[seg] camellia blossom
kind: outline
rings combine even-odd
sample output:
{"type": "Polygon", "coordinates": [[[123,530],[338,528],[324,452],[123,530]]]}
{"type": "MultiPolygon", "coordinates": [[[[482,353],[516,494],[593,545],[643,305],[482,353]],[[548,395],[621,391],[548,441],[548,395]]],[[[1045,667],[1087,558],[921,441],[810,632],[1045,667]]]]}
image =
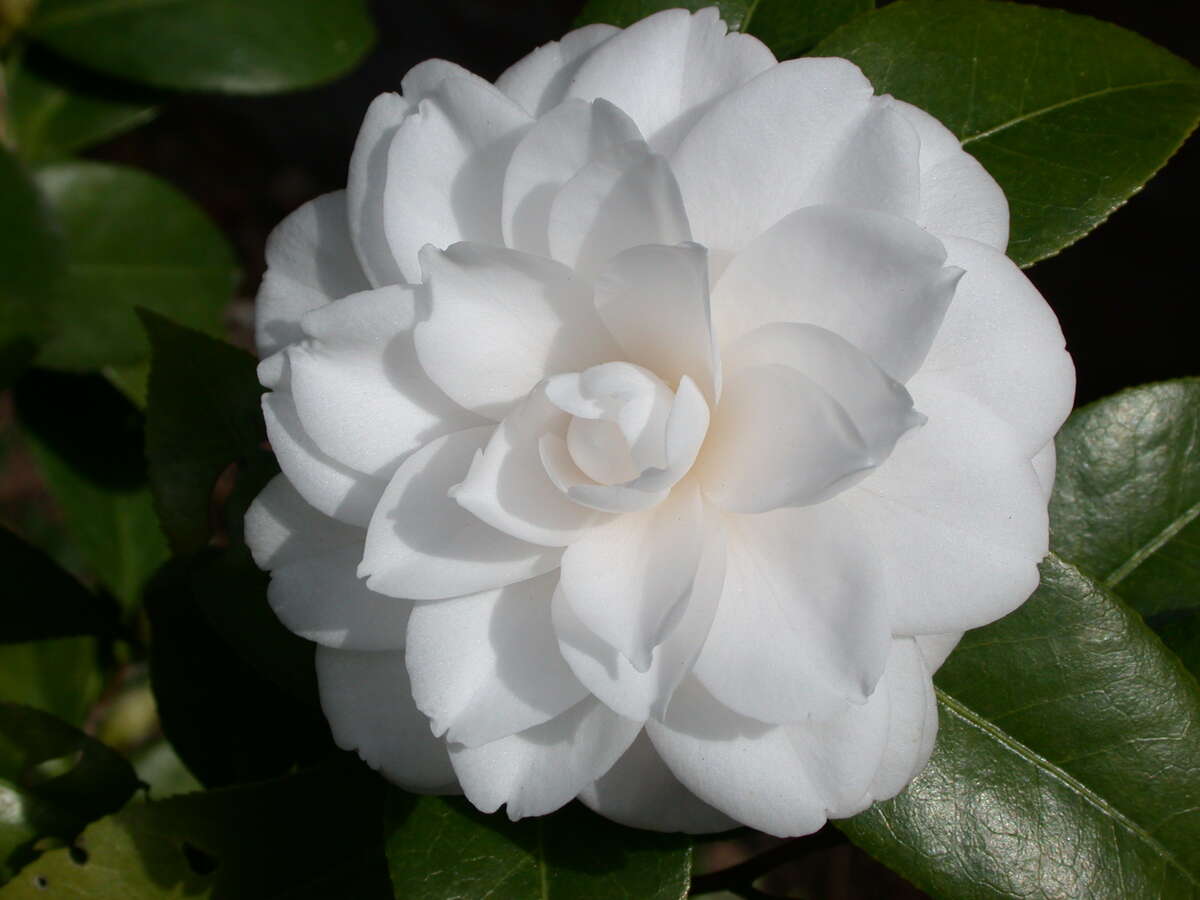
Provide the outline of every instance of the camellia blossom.
{"type": "Polygon", "coordinates": [[[282,469],[247,512],[246,538],[258,564],[272,573],[269,602],[289,629],[315,642],[322,703],[336,739],[405,789],[464,794],[478,808],[519,817],[548,813],[575,798],[613,820],[647,828],[704,832],[744,824],[779,835],[801,835],[899,792],[929,759],[938,720],[930,677],[963,632],[1009,613],[1032,593],[1047,546],[1047,500],[1054,473],[1053,437],[1071,407],[1074,374],[1055,315],[1005,253],[1009,211],[999,186],[934,117],[874,90],[853,63],[825,57],[779,62],[757,38],[733,33],[712,10],[661,12],[624,30],[593,24],[534,51],[491,84],[444,60],[421,63],[369,107],[350,164],[347,188],[303,205],[271,235],[256,321],[268,434],[282,469]]]}

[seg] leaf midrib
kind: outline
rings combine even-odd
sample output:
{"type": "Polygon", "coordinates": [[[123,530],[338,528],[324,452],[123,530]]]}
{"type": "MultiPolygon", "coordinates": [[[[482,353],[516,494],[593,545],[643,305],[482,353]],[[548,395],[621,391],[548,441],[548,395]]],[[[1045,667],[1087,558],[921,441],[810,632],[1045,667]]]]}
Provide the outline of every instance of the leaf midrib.
{"type": "Polygon", "coordinates": [[[1141,825],[1122,812],[1094,790],[940,688],[934,686],[939,705],[967,725],[980,731],[1004,748],[1058,781],[1106,817],[1146,844],[1166,863],[1178,871],[1194,887],[1200,888],[1200,878],[1183,866],[1173,853],[1141,825]]]}
{"type": "Polygon", "coordinates": [[[1103,579],[1103,586],[1113,589],[1162,548],[1181,531],[1200,516],[1200,501],[1197,501],[1144,544],[1131,554],[1128,559],[1103,579]]]}
{"type": "Polygon", "coordinates": [[[962,138],[960,143],[965,146],[977,141],[983,140],[1009,128],[1030,120],[1070,106],[1100,97],[1123,92],[1170,85],[1193,86],[1200,87],[1200,84],[1177,78],[1170,78],[1125,85],[1113,86],[1079,95],[1033,111],[1027,112],[982,131],[962,138]]]}

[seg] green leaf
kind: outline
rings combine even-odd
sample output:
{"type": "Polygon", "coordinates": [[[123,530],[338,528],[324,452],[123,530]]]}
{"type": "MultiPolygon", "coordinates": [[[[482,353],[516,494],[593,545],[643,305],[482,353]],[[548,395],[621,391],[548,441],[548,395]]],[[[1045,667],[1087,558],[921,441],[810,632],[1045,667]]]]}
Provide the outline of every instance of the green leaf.
{"type": "Polygon", "coordinates": [[[862,847],[933,896],[965,900],[980,898],[1114,897],[1196,898],[1200,890],[1200,768],[1200,693],[1195,682],[1134,612],[1077,569],[1053,555],[1043,564],[1042,586],[1018,612],[968,635],[937,676],[941,729],[932,761],[903,794],[839,825],[862,847]]]}
{"type": "Polygon", "coordinates": [[[1200,612],[1192,611],[1183,613],[1177,613],[1151,619],[1150,623],[1162,639],[1165,645],[1178,656],[1195,678],[1200,679],[1200,612]]]}
{"type": "Polygon", "coordinates": [[[42,0],[27,29],[30,35],[69,59],[116,77],[164,88],[239,93],[264,93],[312,86],[344,74],[360,60],[374,40],[374,31],[362,0],[308,0],[300,5],[292,0],[122,0],[42,0]]]}
{"type": "Polygon", "coordinates": [[[95,822],[84,831],[78,843],[85,853],[66,848],[45,853],[0,891],[0,900],[45,900],[46,896],[87,898],[91,900],[157,900],[164,897],[215,898],[222,900],[325,900],[343,897],[352,900],[389,900],[391,896],[379,839],[380,793],[377,779],[356,767],[340,766],[288,776],[277,781],[181,796],[160,801],[130,804],[117,814],[95,822]]]}
{"type": "Polygon", "coordinates": [[[658,11],[673,8],[684,8],[694,11],[715,4],[731,30],[747,32],[759,38],[781,59],[793,58],[803,53],[832,31],[857,15],[873,8],[873,0],[745,0],[688,0],[589,0],[575,21],[576,26],[600,22],[625,27],[658,11]]]}
{"type": "Polygon", "coordinates": [[[95,370],[107,365],[130,365],[146,359],[150,350],[133,310],[139,305],[159,312],[176,321],[217,335],[222,329],[222,316],[238,277],[232,253],[222,234],[187,197],[157,178],[136,170],[101,163],[74,162],[50,165],[40,170],[36,179],[65,227],[69,255],[63,277],[56,283],[48,313],[57,331],[38,357],[40,366],[77,371],[95,370]]]}
{"type": "Polygon", "coordinates": [[[1137,35],[1110,24],[1052,9],[977,0],[901,0],[843,26],[812,50],[814,55],[847,57],[863,68],[878,93],[889,93],[929,111],[950,128],[1005,189],[1012,215],[1009,255],[1023,266],[1052,255],[1082,237],[1134,194],[1175,152],[1200,119],[1200,74],[1193,66],[1137,35]]]}
{"type": "Polygon", "coordinates": [[[117,598],[122,609],[129,610],[137,606],[144,584],[168,555],[146,483],[142,413],[101,377],[35,371],[26,375],[16,386],[15,405],[24,436],[55,499],[64,510],[70,536],[82,552],[91,574],[117,598]]]}
{"type": "Polygon", "coordinates": [[[207,545],[211,531],[209,517],[213,488],[220,474],[232,463],[254,455],[265,436],[260,403],[262,391],[256,376],[256,360],[245,351],[173,323],[152,313],[143,313],[143,321],[153,349],[147,408],[147,450],[150,480],[161,525],[176,552],[193,552],[207,545]]]}
{"type": "Polygon", "coordinates": [[[92,73],[81,73],[46,54],[34,52],[15,57],[8,67],[8,117],[18,156],[29,162],[45,162],[63,158],[149,121],[157,112],[155,103],[146,92],[108,82],[92,73]]]}
{"type": "Polygon", "coordinates": [[[677,900],[687,894],[691,868],[691,847],[688,838],[629,829],[604,819],[575,804],[551,816],[510,822],[498,816],[479,813],[462,800],[414,796],[393,792],[390,799],[386,848],[395,896],[411,900],[487,897],[494,900],[677,900]]]}
{"type": "Polygon", "coordinates": [[[83,727],[91,709],[102,693],[103,680],[98,640],[88,637],[69,637],[0,646],[0,700],[26,705],[53,715],[76,727],[83,727]]]}
{"type": "Polygon", "coordinates": [[[1076,411],[1057,437],[1058,470],[1052,506],[1052,547],[1147,616],[1176,611],[1200,610],[1200,379],[1186,379],[1127,390],[1076,411]]]}
{"type": "Polygon", "coordinates": [[[5,527],[0,526],[0,571],[4,572],[9,588],[8,600],[0,611],[0,643],[10,643],[79,635],[113,633],[115,622],[98,599],[40,550],[30,545],[5,527]]]}
{"type": "Polygon", "coordinates": [[[40,308],[46,300],[61,267],[62,245],[61,235],[47,205],[17,159],[0,143],[0,235],[4,236],[0,243],[0,388],[6,387],[33,358],[48,329],[40,308]]]}
{"type": "Polygon", "coordinates": [[[9,867],[19,864],[31,856],[33,842],[45,836],[69,841],[88,823],[120,808],[137,789],[139,782],[131,766],[112,750],[48,714],[4,701],[0,708],[0,878],[11,874],[9,867]]]}

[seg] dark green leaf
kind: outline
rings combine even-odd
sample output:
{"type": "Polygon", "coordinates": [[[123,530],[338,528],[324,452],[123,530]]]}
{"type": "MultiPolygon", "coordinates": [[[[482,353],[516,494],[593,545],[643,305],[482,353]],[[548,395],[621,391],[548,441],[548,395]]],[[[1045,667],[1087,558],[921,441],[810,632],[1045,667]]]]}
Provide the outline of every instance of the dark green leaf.
{"type": "Polygon", "coordinates": [[[589,0],[575,21],[577,26],[598,22],[624,27],[663,9],[684,8],[694,11],[716,4],[729,28],[753,34],[767,44],[779,59],[792,58],[807,50],[823,37],[858,14],[873,8],[873,0],[757,0],[680,0],[589,0]]]}
{"type": "Polygon", "coordinates": [[[120,808],[136,790],[139,783],[130,765],[112,750],[48,714],[5,701],[0,704],[0,820],[0,875],[8,875],[7,867],[24,861],[30,854],[32,841],[45,836],[69,840],[87,824],[120,808]]]}
{"type": "Polygon", "coordinates": [[[15,58],[8,68],[8,117],[17,152],[22,159],[31,162],[44,162],[63,158],[150,120],[156,113],[154,101],[144,92],[108,82],[92,73],[81,73],[46,54],[34,52],[15,58]]]}
{"type": "Polygon", "coordinates": [[[374,32],[362,0],[232,0],[126,0],[117,4],[104,0],[42,0],[28,28],[30,34],[69,59],[120,78],[165,88],[243,93],[259,93],[297,89],[333,79],[353,67],[373,42],[374,32]]]}
{"type": "Polygon", "coordinates": [[[209,517],[213,488],[219,476],[231,463],[251,457],[265,438],[260,405],[262,390],[255,373],[257,361],[244,351],[147,312],[142,318],[153,349],[147,412],[147,448],[151,484],[162,527],[176,552],[193,552],[207,545],[211,531],[209,517]]]}
{"type": "MultiPolygon", "coordinates": [[[[176,559],[158,575],[148,592],[147,608],[151,627],[151,678],[163,730],[184,763],[205,785],[218,786],[279,775],[292,770],[295,765],[317,761],[333,751],[327,727],[315,702],[303,702],[267,679],[256,666],[226,642],[207,616],[203,605],[212,601],[258,603],[274,629],[283,630],[266,606],[264,577],[250,566],[240,569],[247,577],[260,576],[253,581],[257,595],[225,577],[216,584],[229,593],[224,599],[198,587],[208,567],[221,563],[221,556],[209,553],[195,559],[176,559]]],[[[255,632],[244,635],[257,659],[278,667],[285,664],[277,647],[270,639],[254,645],[255,632]]],[[[299,676],[313,680],[312,645],[286,635],[304,646],[299,676]]]]}
{"type": "Polygon", "coordinates": [[[71,536],[84,555],[91,574],[115,596],[124,610],[136,607],[145,582],[168,555],[149,492],[143,448],[144,435],[141,412],[101,377],[34,371],[18,383],[15,396],[19,422],[53,496],[63,508],[71,536]]]}
{"type": "Polygon", "coordinates": [[[687,894],[691,867],[690,841],[683,837],[629,829],[612,823],[575,804],[551,816],[512,823],[500,817],[481,814],[462,801],[430,797],[418,798],[396,792],[391,795],[386,849],[396,896],[411,900],[487,897],[494,900],[677,900],[687,894]]]}
{"type": "Polygon", "coordinates": [[[156,900],[163,897],[214,898],[221,900],[307,900],[388,900],[391,896],[379,843],[380,791],[377,780],[357,767],[339,767],[297,774],[276,781],[134,804],[87,827],[78,843],[87,856],[65,849],[48,852],[21,872],[0,894],[2,900],[45,900],[46,896],[84,898],[88,900],[156,900]]]}
{"type": "Polygon", "coordinates": [[[39,171],[37,181],[50,200],[66,231],[69,259],[62,277],[56,284],[49,313],[57,331],[37,359],[42,366],[79,371],[139,362],[148,356],[148,342],[132,310],[139,305],[159,312],[174,320],[214,334],[221,332],[222,316],[237,278],[232,252],[221,234],[197,207],[175,189],[144,172],[101,163],[77,162],[51,165],[39,171]]]}
{"type": "Polygon", "coordinates": [[[862,67],[879,93],[889,93],[929,111],[949,127],[1004,188],[1013,214],[1009,256],[1024,266],[1055,253],[1093,229],[1142,186],[1178,148],[1200,119],[1200,75],[1194,67],[1134,33],[1089,18],[1034,6],[973,0],[901,0],[843,26],[813,50],[814,55],[847,57],[862,67]]]}
{"type": "Polygon", "coordinates": [[[30,362],[49,330],[40,310],[61,267],[62,240],[48,208],[22,166],[4,146],[0,143],[0,235],[4,236],[0,243],[0,388],[6,387],[21,369],[30,362]]]}
{"type": "Polygon", "coordinates": [[[859,844],[933,896],[965,900],[977,898],[1126,897],[1193,898],[1200,894],[1200,728],[1200,694],[1194,681],[1134,612],[1068,563],[1053,555],[1044,563],[1042,586],[1017,613],[968,635],[938,675],[941,730],[932,762],[903,794],[839,825],[859,844]]]}
{"type": "Polygon", "coordinates": [[[104,687],[97,639],[88,637],[69,637],[0,646],[0,700],[23,704],[51,714],[74,726],[82,727],[91,709],[100,696],[104,687]]]}
{"type": "Polygon", "coordinates": [[[1200,679],[1200,612],[1190,611],[1151,618],[1150,623],[1165,643],[1183,662],[1195,678],[1200,679]]]}
{"type": "Polygon", "coordinates": [[[115,624],[111,616],[96,597],[40,550],[30,545],[6,528],[0,526],[0,571],[4,572],[8,588],[6,599],[0,612],[0,643],[10,643],[79,635],[112,633],[115,624]]]}
{"type": "Polygon", "coordinates": [[[1057,439],[1058,471],[1052,507],[1052,546],[1060,555],[1070,559],[1147,616],[1178,610],[1200,610],[1200,379],[1188,379],[1132,389],[1082,408],[1072,415],[1057,439]]]}

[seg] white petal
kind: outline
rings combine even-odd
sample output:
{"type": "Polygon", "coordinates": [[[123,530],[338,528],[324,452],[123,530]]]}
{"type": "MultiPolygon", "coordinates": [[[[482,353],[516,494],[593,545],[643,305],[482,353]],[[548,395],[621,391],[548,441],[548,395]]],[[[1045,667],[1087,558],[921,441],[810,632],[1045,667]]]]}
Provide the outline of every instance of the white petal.
{"type": "Polygon", "coordinates": [[[889,799],[899,793],[924,768],[932,751],[938,724],[936,698],[927,668],[917,641],[911,638],[897,638],[893,644],[887,670],[877,690],[888,693],[890,710],[884,755],[867,792],[873,801],[889,799]]]}
{"type": "Polygon", "coordinates": [[[887,461],[860,483],[833,500],[858,516],[861,527],[885,553],[880,556],[893,605],[892,624],[896,634],[938,633],[976,628],[1008,613],[1028,597],[1039,582],[1037,566],[1047,551],[1048,526],[1045,496],[1028,457],[1015,442],[1010,428],[969,397],[914,389],[915,403],[929,416],[926,424],[905,434],[887,461]]]}
{"type": "Polygon", "coordinates": [[[510,67],[497,79],[496,86],[534,116],[543,116],[563,100],[572,78],[593,50],[619,31],[615,26],[597,23],[585,26],[570,32],[561,39],[542,45],[510,67]]]}
{"type": "Polygon", "coordinates": [[[625,657],[640,673],[649,670],[653,649],[662,642],[681,618],[696,577],[705,533],[703,501],[696,487],[683,485],[655,509],[625,514],[594,528],[571,543],[562,557],[561,590],[574,615],[591,631],[625,657]]]}
{"type": "Polygon", "coordinates": [[[1053,439],[1033,456],[1032,464],[1037,475],[1047,501],[1051,498],[1055,481],[1056,471],[1056,454],[1055,445],[1053,439]]]}
{"type": "Polygon", "coordinates": [[[617,347],[601,323],[592,304],[589,285],[560,263],[509,249],[467,243],[452,245],[445,253],[429,247],[421,255],[430,300],[429,316],[415,327],[414,338],[421,365],[435,383],[461,406],[498,421],[546,376],[579,369],[616,358],[617,347]]]}
{"type": "Polygon", "coordinates": [[[876,464],[863,438],[841,405],[809,378],[786,365],[747,366],[731,373],[695,469],[709,499],[722,508],[733,512],[756,513],[784,506],[795,506],[820,502],[841,488],[842,480],[876,464]]]}
{"type": "Polygon", "coordinates": [[[526,731],[474,748],[451,744],[451,760],[467,798],[480,810],[494,813],[503,803],[511,820],[549,813],[565,804],[607,771],[626,750],[640,731],[640,724],[620,717],[590,697],[550,721],[526,731]]]}
{"type": "Polygon", "coordinates": [[[462,240],[501,244],[500,215],[503,174],[510,155],[530,121],[529,116],[495,88],[478,78],[453,77],[446,77],[399,126],[390,143],[384,197],[384,223],[387,240],[404,279],[412,283],[421,280],[417,252],[429,242],[441,248],[462,240]]]}
{"type": "Polygon", "coordinates": [[[463,509],[449,496],[450,488],[462,478],[474,455],[485,445],[494,429],[488,426],[463,431],[435,440],[408,458],[393,475],[370,523],[360,573],[369,576],[366,583],[381,594],[416,599],[436,599],[470,594],[522,581],[558,567],[558,552],[526,543],[491,527],[463,509]]]}
{"type": "Polygon", "coordinates": [[[680,685],[663,721],[649,720],[645,730],[661,757],[679,781],[697,797],[740,823],[779,836],[797,836],[817,831],[826,821],[824,801],[799,758],[784,728],[765,725],[738,715],[718,702],[692,678],[680,685]]]}
{"type": "Polygon", "coordinates": [[[947,253],[940,242],[910,222],[874,211],[825,206],[804,208],[784,218],[733,258],[712,291],[713,318],[722,346],[753,329],[772,322],[803,322],[821,326],[852,343],[897,381],[904,382],[919,368],[950,304],[961,270],[944,266],[947,253]]]}
{"type": "Polygon", "coordinates": [[[417,448],[442,435],[482,424],[486,421],[455,404],[428,379],[418,361],[413,344],[414,288],[398,285],[352,295],[309,313],[301,323],[312,340],[289,349],[290,383],[297,410],[306,431],[324,453],[346,465],[381,478],[389,478],[403,458],[417,448]]]}
{"type": "Polygon", "coordinates": [[[921,202],[916,222],[941,237],[953,235],[981,242],[1003,253],[1007,244],[1009,229],[1009,208],[1003,191],[983,166],[964,150],[956,136],[928,113],[903,101],[894,101],[896,109],[914,126],[920,138],[921,202]]]}
{"type": "Polygon", "coordinates": [[[322,553],[361,545],[365,537],[365,529],[345,524],[319,512],[305,501],[283,474],[273,478],[263,489],[248,508],[244,521],[244,538],[258,568],[270,571],[322,553]]]}
{"type": "Polygon", "coordinates": [[[595,50],[571,80],[568,96],[586,99],[605,97],[630,115],[655,148],[665,152],[671,150],[694,121],[714,101],[774,65],[776,59],[758,39],[729,31],[716,8],[705,8],[694,14],[678,9],[662,11],[630,26],[595,50]]]}
{"type": "Polygon", "coordinates": [[[551,599],[558,581],[557,571],[481,594],[415,605],[408,629],[407,662],[417,706],[431,718],[434,733],[453,743],[477,746],[541,724],[584,699],[588,692],[571,672],[559,653],[551,618],[551,599]]]}
{"type": "Polygon", "coordinates": [[[818,176],[843,149],[845,140],[869,112],[873,88],[857,67],[843,59],[811,58],[783,62],[715,104],[690,132],[671,158],[697,242],[711,249],[735,253],[785,215],[809,203],[818,176]]]}
{"type": "Polygon", "coordinates": [[[676,687],[690,671],[710,630],[724,580],[726,556],[724,533],[718,516],[707,515],[705,525],[705,540],[696,574],[679,620],[666,637],[652,652],[649,668],[641,673],[610,644],[598,637],[577,616],[561,590],[554,596],[553,618],[561,652],[571,669],[595,696],[620,715],[639,721],[663,714],[676,687]]]}
{"type": "Polygon", "coordinates": [[[386,238],[384,212],[384,187],[387,182],[388,161],[391,142],[404,119],[411,112],[419,98],[406,98],[394,93],[383,93],[376,97],[367,109],[349,164],[347,192],[350,231],[357,257],[372,284],[378,286],[400,282],[403,276],[386,238]]]}
{"type": "Polygon", "coordinates": [[[615,256],[602,270],[595,285],[595,305],[602,320],[627,354],[622,358],[642,365],[674,387],[685,374],[692,377],[712,404],[718,396],[720,370],[712,328],[709,294],[707,251],[694,243],[677,246],[646,245],[631,248],[615,256]]]}
{"type": "Polygon", "coordinates": [[[723,592],[709,636],[694,667],[695,675],[719,701],[743,714],[767,722],[794,722],[835,712],[848,702],[861,703],[870,694],[884,670],[890,641],[888,589],[877,560],[887,545],[873,545],[851,518],[837,508],[826,505],[727,518],[729,552],[723,592]]]}
{"type": "Polygon", "coordinates": [[[596,523],[605,521],[610,517],[567,500],[551,480],[542,462],[539,446],[540,438],[547,433],[563,436],[569,416],[549,402],[541,388],[535,390],[501,422],[482,453],[477,454],[455,495],[456,502],[486,523],[519,539],[551,547],[567,546],[596,523]]]}
{"type": "Polygon", "coordinates": [[[276,391],[264,395],[262,402],[268,440],[283,472],[305,500],[321,512],[348,524],[363,527],[367,525],[387,483],[336,462],[318,448],[301,424],[293,398],[286,392],[276,391]]]}
{"type": "Polygon", "coordinates": [[[963,632],[949,632],[951,633],[918,635],[914,638],[922,653],[927,672],[931,675],[940,668],[963,637],[963,632]]]}
{"type": "Polygon", "coordinates": [[[913,410],[912,398],[903,386],[891,378],[863,353],[842,338],[825,329],[809,324],[778,322],[758,327],[726,348],[725,366],[731,373],[744,366],[782,364],[801,372],[832,397],[845,411],[865,441],[869,454],[878,461],[886,458],[900,435],[924,419],[913,410]]]}
{"type": "Polygon", "coordinates": [[[601,778],[581,792],[579,799],[592,810],[623,825],[663,832],[709,833],[736,828],[740,824],[700,800],[680,783],[666,766],[643,731],[616,764],[601,778]]]}
{"type": "Polygon", "coordinates": [[[419,793],[458,793],[455,775],[450,763],[445,743],[431,734],[427,718],[418,711],[412,699],[403,651],[362,652],[317,647],[316,660],[322,707],[337,745],[343,749],[356,751],[365,762],[405,789],[419,793]]]}
{"type": "Polygon", "coordinates": [[[573,99],[559,106],[539,119],[525,135],[514,151],[505,175],[503,194],[502,225],[505,243],[512,248],[549,257],[548,227],[552,203],[560,188],[591,161],[614,145],[642,139],[633,121],[616,107],[602,99],[589,103],[573,99]]]}
{"type": "Polygon", "coordinates": [[[356,259],[350,239],[345,191],[336,191],[319,197],[301,206],[282,221],[270,234],[265,251],[267,270],[256,299],[255,337],[259,355],[265,357],[302,338],[299,321],[303,314],[340,297],[368,288],[369,284],[356,259]]]}
{"type": "Polygon", "coordinates": [[[1073,362],[1064,348],[1064,336],[1052,310],[1021,270],[1002,253],[973,241],[949,238],[945,241],[950,263],[966,270],[926,359],[909,390],[916,392],[924,385],[966,394],[983,404],[1009,424],[1030,458],[1053,437],[1072,408],[1075,378],[1073,362]]]}
{"type": "Polygon", "coordinates": [[[651,152],[642,141],[631,141],[614,146],[599,154],[560,189],[551,204],[548,229],[549,246],[552,256],[590,278],[612,257],[625,249],[643,244],[674,244],[690,240],[691,234],[678,186],[665,159],[651,152]]]}

